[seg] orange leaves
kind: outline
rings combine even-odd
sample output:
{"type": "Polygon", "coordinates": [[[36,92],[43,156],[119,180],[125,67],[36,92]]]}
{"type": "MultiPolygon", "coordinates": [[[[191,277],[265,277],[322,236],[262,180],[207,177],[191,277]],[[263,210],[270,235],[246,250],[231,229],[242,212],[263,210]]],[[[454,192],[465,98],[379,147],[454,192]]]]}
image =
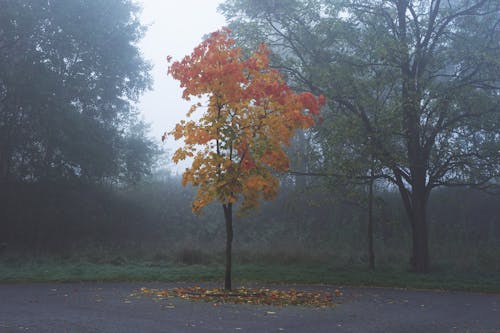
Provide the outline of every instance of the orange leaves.
{"type": "Polygon", "coordinates": [[[254,190],[261,191],[267,184],[266,180],[261,176],[251,176],[247,178],[245,183],[246,187],[250,190],[254,190]]]}
{"type": "Polygon", "coordinates": [[[182,160],[184,160],[188,157],[192,157],[192,153],[182,148],[180,148],[176,150],[172,158],[172,160],[176,163],[177,163],[182,160]]]}
{"type": "Polygon", "coordinates": [[[296,94],[288,86],[279,72],[269,67],[269,50],[263,43],[247,58],[243,58],[242,51],[229,36],[229,30],[223,29],[213,33],[182,60],[171,62],[168,71],[169,75],[180,81],[184,98],[200,97],[209,102],[203,107],[199,103],[191,107],[186,116],[204,110],[197,121],[181,121],[170,134],[177,140],[183,139],[185,145],[174,153],[173,159],[175,163],[188,157],[194,157],[192,166],[188,168],[183,176],[183,184],[190,183],[198,187],[198,193],[193,206],[193,211],[198,212],[202,207],[210,202],[235,203],[239,198],[243,198],[242,210],[250,209],[258,205],[259,198],[271,199],[276,195],[279,182],[271,171],[282,172],[288,170],[288,158],[282,146],[289,144],[296,128],[304,129],[314,125],[314,121],[325,99],[308,93],[296,94]]]}
{"type": "Polygon", "coordinates": [[[283,150],[279,149],[280,150],[266,150],[261,159],[263,163],[264,163],[278,171],[287,171],[289,167],[288,159],[285,152],[283,150]]]}
{"type": "Polygon", "coordinates": [[[246,156],[241,161],[241,170],[244,171],[250,170],[254,168],[256,165],[250,158],[246,156]]]}
{"type": "Polygon", "coordinates": [[[320,106],[324,106],[326,104],[326,100],[324,96],[325,95],[320,95],[318,98],[318,102],[320,106]]]}
{"type": "Polygon", "coordinates": [[[310,113],[314,115],[319,115],[320,101],[323,101],[324,104],[324,98],[325,97],[321,96],[317,99],[312,93],[308,92],[304,92],[300,94],[300,97],[303,107],[309,110],[310,113]]]}
{"type": "Polygon", "coordinates": [[[215,87],[221,82],[228,84],[224,87],[220,87],[221,90],[232,89],[231,85],[245,81],[243,68],[244,64],[239,60],[241,57],[241,49],[234,47],[234,40],[228,38],[229,30],[224,28],[223,30],[212,33],[210,37],[197,46],[191,54],[185,57],[180,61],[173,62],[168,70],[168,74],[180,81],[181,87],[184,88],[183,98],[188,99],[190,95],[195,96],[212,93],[215,87]]]}
{"type": "MultiPolygon", "coordinates": [[[[157,299],[180,298],[191,301],[203,301],[215,304],[225,303],[238,304],[249,304],[260,305],[281,306],[296,305],[318,307],[333,307],[340,303],[334,299],[342,294],[336,290],[334,294],[327,292],[317,292],[294,290],[296,289],[283,290],[262,288],[258,289],[240,288],[229,291],[217,288],[210,289],[199,287],[192,287],[188,288],[156,289],[141,288],[140,293],[157,299]]],[[[271,312],[268,314],[275,314],[271,312]]]]}

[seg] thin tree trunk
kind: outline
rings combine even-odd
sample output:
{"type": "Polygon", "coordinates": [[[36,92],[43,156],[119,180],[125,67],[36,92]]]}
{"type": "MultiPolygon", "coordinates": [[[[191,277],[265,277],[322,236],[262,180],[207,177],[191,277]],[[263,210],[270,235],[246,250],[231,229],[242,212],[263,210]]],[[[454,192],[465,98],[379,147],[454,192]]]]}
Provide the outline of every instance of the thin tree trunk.
{"type": "Polygon", "coordinates": [[[373,187],[374,181],[373,168],[370,169],[371,177],[369,183],[368,209],[368,247],[369,265],[369,269],[373,271],[375,268],[375,257],[373,245],[373,187]]]}
{"type": "Polygon", "coordinates": [[[227,204],[223,204],[226,228],[226,252],[225,275],[225,280],[224,287],[227,291],[232,289],[231,277],[232,263],[232,245],[233,237],[232,214],[232,202],[227,204]]]}
{"type": "Polygon", "coordinates": [[[8,158],[6,152],[5,146],[4,144],[0,142],[0,183],[4,182],[7,180],[8,176],[8,158]]]}
{"type": "MultiPolygon", "coordinates": [[[[297,139],[297,144],[296,159],[297,169],[302,171],[307,172],[306,153],[306,143],[305,134],[303,130],[296,131],[297,139]]],[[[298,191],[303,191],[307,184],[307,176],[295,176],[295,186],[298,191]]]]}

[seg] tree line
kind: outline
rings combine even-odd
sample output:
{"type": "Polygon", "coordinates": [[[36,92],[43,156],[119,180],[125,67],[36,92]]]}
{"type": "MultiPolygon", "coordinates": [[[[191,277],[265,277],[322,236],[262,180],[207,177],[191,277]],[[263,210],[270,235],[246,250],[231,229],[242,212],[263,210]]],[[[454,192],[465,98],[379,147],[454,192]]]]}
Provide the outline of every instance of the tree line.
{"type": "MultiPolygon", "coordinates": [[[[427,272],[430,266],[429,255],[427,209],[431,192],[441,186],[466,186],[486,188],[497,186],[500,169],[500,144],[498,130],[500,111],[499,78],[500,68],[498,22],[500,7],[499,2],[486,0],[424,1],[399,0],[347,1],[300,0],[294,1],[254,1],[228,0],[220,6],[241,45],[254,46],[257,41],[266,41],[274,52],[274,66],[286,73],[296,88],[310,90],[327,98],[328,108],[323,113],[324,123],[311,134],[318,157],[311,167],[312,173],[356,179],[382,179],[398,189],[412,232],[412,252],[410,261],[414,271],[427,272]]],[[[297,170],[306,174],[308,170],[297,170]]]]}
{"type": "MultiPolygon", "coordinates": [[[[481,244],[494,249],[500,237],[495,205],[499,198],[483,192],[496,193],[500,168],[499,103],[500,44],[498,31],[499,3],[490,0],[418,1],[398,0],[348,1],[304,0],[282,1],[229,0],[220,5],[236,43],[247,53],[263,41],[270,48],[270,65],[285,75],[286,82],[297,92],[310,91],[327,99],[317,126],[297,133],[288,149],[291,173],[279,175],[282,189],[277,199],[235,223],[236,252],[258,248],[271,257],[273,245],[288,253],[300,252],[309,259],[314,256],[338,258],[345,252],[348,261],[372,262],[366,248],[371,238],[377,259],[406,255],[410,243],[410,267],[421,273],[430,270],[432,249],[460,244],[470,251],[481,244]],[[372,216],[371,231],[367,230],[368,217],[372,216]]],[[[222,217],[209,205],[200,219],[189,212],[194,189],[181,189],[177,177],[150,175],[160,154],[134,104],[142,93],[151,87],[150,66],[141,56],[137,44],[145,31],[138,18],[139,8],[131,1],[56,1],[0,0],[0,197],[0,242],[17,251],[61,252],[91,244],[129,248],[136,252],[148,248],[152,254],[178,250],[186,255],[186,261],[200,261],[215,240],[223,242],[222,217]]]]}
{"type": "Polygon", "coordinates": [[[149,72],[150,66],[142,57],[137,45],[145,31],[138,18],[138,7],[131,1],[62,1],[0,0],[0,31],[0,183],[16,181],[33,182],[62,179],[84,179],[90,182],[129,182],[138,181],[142,175],[148,172],[156,150],[152,141],[147,136],[148,126],[142,121],[134,104],[142,93],[150,87],[151,79],[149,72]]]}

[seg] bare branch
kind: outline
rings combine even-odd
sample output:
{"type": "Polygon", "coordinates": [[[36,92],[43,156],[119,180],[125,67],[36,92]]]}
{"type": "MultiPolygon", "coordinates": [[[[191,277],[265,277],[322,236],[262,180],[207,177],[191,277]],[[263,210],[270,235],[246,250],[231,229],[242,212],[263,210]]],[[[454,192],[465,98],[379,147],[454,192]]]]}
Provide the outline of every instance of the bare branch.
{"type": "MultiPolygon", "coordinates": [[[[438,41],[443,34],[448,25],[457,18],[463,16],[470,15],[474,15],[475,11],[483,6],[488,0],[481,0],[476,3],[467,8],[466,8],[448,16],[444,17],[441,21],[437,23],[437,30],[434,35],[434,37],[430,43],[430,45],[427,50],[428,55],[432,53],[438,42],[438,41]]],[[[428,30],[428,34],[432,35],[434,29],[428,30]]],[[[438,10],[439,8],[435,9],[438,10]]],[[[428,37],[431,38],[431,36],[428,37]]]]}
{"type": "Polygon", "coordinates": [[[294,176],[302,176],[323,177],[327,177],[347,179],[361,180],[382,179],[386,179],[392,181],[395,179],[385,174],[376,174],[372,176],[357,175],[341,174],[332,173],[326,172],[303,172],[290,170],[287,173],[294,176]]]}

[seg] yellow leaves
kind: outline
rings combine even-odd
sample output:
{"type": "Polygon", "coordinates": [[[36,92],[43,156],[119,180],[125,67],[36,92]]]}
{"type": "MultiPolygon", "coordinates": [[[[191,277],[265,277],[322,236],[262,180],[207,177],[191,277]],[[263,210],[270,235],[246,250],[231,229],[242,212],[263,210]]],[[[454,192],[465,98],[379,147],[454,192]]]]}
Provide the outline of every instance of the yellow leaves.
{"type": "Polygon", "coordinates": [[[275,178],[269,175],[253,175],[248,177],[244,180],[245,190],[248,191],[267,192],[274,188],[277,184],[273,183],[275,178]]]}
{"type": "Polygon", "coordinates": [[[226,200],[223,201],[227,201],[229,203],[233,203],[237,202],[238,199],[237,196],[233,195],[229,195],[226,200]]]}
{"type": "Polygon", "coordinates": [[[212,139],[212,137],[207,129],[198,127],[194,127],[196,128],[191,129],[189,135],[185,136],[185,140],[184,140],[186,145],[203,145],[205,144],[212,139]]]}
{"type": "Polygon", "coordinates": [[[206,205],[208,201],[207,200],[197,199],[193,202],[192,206],[192,210],[195,214],[199,214],[202,208],[206,205]]]}
{"type": "Polygon", "coordinates": [[[226,159],[222,162],[224,169],[228,170],[232,167],[233,163],[231,160],[227,159],[226,159]]]}
{"type": "Polygon", "coordinates": [[[192,105],[187,113],[187,117],[190,117],[197,109],[197,105],[192,105]]]}
{"type": "MultiPolygon", "coordinates": [[[[202,301],[212,303],[216,305],[223,303],[240,304],[268,305],[273,306],[284,306],[293,305],[319,307],[333,307],[340,303],[334,299],[342,295],[337,293],[337,289],[333,295],[328,292],[321,292],[303,291],[292,289],[287,290],[262,288],[258,289],[244,288],[244,287],[228,291],[219,288],[209,289],[197,286],[188,288],[156,289],[141,288],[140,293],[157,299],[180,298],[191,301],[202,301]]],[[[271,315],[276,313],[268,310],[267,314],[271,315]]]]}
{"type": "Polygon", "coordinates": [[[144,287],[143,287],[139,290],[143,293],[146,294],[150,294],[152,293],[151,289],[146,288],[144,287]]]}
{"type": "MultiPolygon", "coordinates": [[[[180,81],[184,99],[203,96],[209,103],[197,121],[181,121],[170,134],[177,140],[183,139],[184,146],[176,151],[172,158],[175,163],[194,156],[192,166],[183,174],[183,185],[190,184],[198,187],[198,192],[193,204],[193,211],[197,213],[208,203],[216,200],[225,203],[234,203],[242,196],[244,200],[241,206],[241,210],[251,209],[257,206],[261,197],[267,200],[275,197],[279,183],[278,179],[272,175],[271,170],[282,172],[288,170],[288,159],[282,146],[289,144],[295,129],[311,127],[314,123],[314,116],[318,113],[322,100],[309,93],[296,94],[292,91],[278,71],[269,67],[269,50],[263,43],[247,59],[243,58],[241,50],[229,36],[229,30],[224,29],[213,33],[182,60],[170,63],[168,74],[180,81]]],[[[201,103],[192,106],[187,113],[188,117],[201,108],[201,103]]]]}
{"type": "Polygon", "coordinates": [[[177,140],[181,138],[184,134],[184,127],[182,123],[179,123],[175,125],[175,129],[171,132],[169,133],[173,135],[175,140],[177,140]]]}
{"type": "Polygon", "coordinates": [[[260,190],[265,186],[267,185],[266,181],[260,176],[256,175],[258,176],[251,176],[246,179],[245,184],[248,190],[260,190]]]}
{"type": "Polygon", "coordinates": [[[263,163],[267,164],[268,166],[272,167],[276,170],[280,171],[284,171],[288,170],[289,166],[289,162],[285,152],[281,149],[278,149],[274,150],[268,150],[263,154],[262,159],[263,163]]]}
{"type": "Polygon", "coordinates": [[[184,148],[178,148],[175,152],[173,156],[172,155],[172,160],[176,163],[177,163],[182,160],[184,160],[188,157],[193,157],[193,153],[191,151],[187,150],[184,148]]]}

